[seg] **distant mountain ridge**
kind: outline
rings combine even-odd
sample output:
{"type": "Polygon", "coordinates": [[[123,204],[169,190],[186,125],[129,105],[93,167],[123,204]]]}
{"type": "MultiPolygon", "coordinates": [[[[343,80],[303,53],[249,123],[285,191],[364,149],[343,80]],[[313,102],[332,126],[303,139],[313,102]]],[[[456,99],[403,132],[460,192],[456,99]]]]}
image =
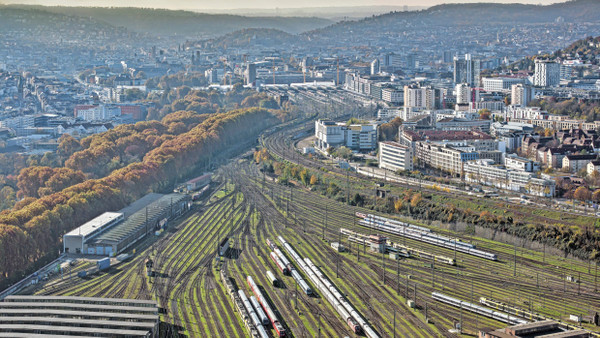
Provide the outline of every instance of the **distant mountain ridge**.
{"type": "Polygon", "coordinates": [[[11,5],[6,8],[17,8],[25,10],[35,10],[58,14],[90,18],[118,27],[122,27],[134,32],[160,36],[206,37],[223,35],[238,30],[250,28],[259,28],[278,29],[294,35],[308,30],[328,26],[334,22],[323,18],[305,17],[249,17],[237,15],[215,14],[207,14],[188,11],[124,7],[115,8],[93,7],[56,7],[17,5],[11,5]]]}
{"type": "Polygon", "coordinates": [[[451,4],[437,5],[421,11],[403,12],[392,12],[355,21],[343,21],[324,28],[317,29],[306,33],[320,35],[340,33],[350,30],[357,31],[363,29],[374,29],[378,26],[384,27],[389,30],[397,29],[401,30],[408,25],[429,25],[444,26],[467,25],[499,24],[539,23],[552,22],[559,20],[566,22],[593,22],[600,21],[600,0],[574,0],[566,2],[547,5],[503,4],[495,3],[451,4]]]}

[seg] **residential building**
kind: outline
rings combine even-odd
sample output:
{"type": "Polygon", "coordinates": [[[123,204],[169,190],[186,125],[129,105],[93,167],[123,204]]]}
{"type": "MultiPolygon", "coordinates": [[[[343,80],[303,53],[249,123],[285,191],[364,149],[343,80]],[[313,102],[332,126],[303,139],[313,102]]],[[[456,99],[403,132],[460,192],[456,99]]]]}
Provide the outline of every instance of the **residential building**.
{"type": "Polygon", "coordinates": [[[529,172],[536,172],[540,170],[540,166],[539,162],[536,162],[527,158],[520,157],[515,154],[506,154],[504,160],[504,164],[507,169],[511,169],[520,171],[529,172]]]}
{"type": "Polygon", "coordinates": [[[510,152],[516,151],[517,149],[521,147],[523,138],[527,135],[530,135],[534,131],[533,125],[529,124],[522,123],[508,122],[495,122],[491,124],[490,132],[491,130],[491,135],[496,137],[499,143],[503,143],[505,151],[510,152]]]}
{"type": "Polygon", "coordinates": [[[413,85],[409,86],[404,86],[404,107],[416,107],[427,108],[426,98],[427,94],[426,92],[427,90],[426,88],[422,88],[417,85],[413,85]]]}
{"type": "Polygon", "coordinates": [[[462,118],[453,117],[449,117],[436,121],[435,126],[436,129],[445,130],[463,131],[476,130],[487,132],[490,130],[491,120],[470,120],[462,118]]]}
{"type": "Polygon", "coordinates": [[[596,154],[571,154],[563,157],[562,162],[562,170],[568,170],[571,172],[577,172],[582,169],[587,167],[588,163],[598,159],[596,154]]]}
{"type": "Polygon", "coordinates": [[[404,86],[404,107],[411,107],[422,108],[431,110],[437,108],[441,106],[441,98],[442,96],[439,89],[435,89],[431,87],[422,87],[418,85],[404,86]]]}
{"type": "Polygon", "coordinates": [[[485,100],[487,101],[478,101],[473,103],[473,107],[475,111],[480,111],[478,110],[486,109],[492,111],[500,111],[504,110],[505,106],[506,106],[504,101],[489,101],[485,100]]]}
{"type": "Polygon", "coordinates": [[[121,106],[105,105],[96,105],[94,106],[76,106],[74,109],[74,115],[78,118],[87,121],[97,121],[108,120],[122,115],[121,106]]]}
{"type": "Polygon", "coordinates": [[[380,73],[380,63],[379,59],[376,59],[372,61],[370,67],[370,73],[371,75],[375,75],[380,73]]]}
{"type": "Polygon", "coordinates": [[[487,159],[481,159],[479,160],[469,161],[463,164],[464,176],[465,181],[471,183],[482,184],[513,191],[525,193],[537,196],[550,197],[554,195],[555,189],[555,181],[537,178],[534,173],[525,171],[517,170],[500,165],[494,165],[494,161],[487,159]]]}
{"type": "Polygon", "coordinates": [[[393,119],[402,115],[402,108],[381,108],[383,109],[378,109],[377,114],[377,118],[383,120],[389,120],[393,119]]]}
{"type": "Polygon", "coordinates": [[[513,84],[511,88],[511,104],[514,106],[527,107],[530,101],[535,100],[535,90],[533,87],[522,84],[513,84]]]}
{"type": "MultiPolygon", "coordinates": [[[[256,64],[254,63],[248,63],[247,66],[245,74],[246,80],[246,84],[250,85],[255,86],[256,80],[256,64]]],[[[214,81],[217,82],[219,81],[214,81]]]]}
{"type": "Polygon", "coordinates": [[[420,166],[430,167],[447,172],[454,176],[462,176],[463,170],[463,164],[467,161],[479,159],[479,154],[475,149],[475,147],[457,143],[453,144],[447,143],[417,142],[415,145],[415,154],[420,166]]]}
{"type": "Polygon", "coordinates": [[[600,171],[600,160],[591,160],[587,165],[587,173],[588,175],[592,175],[594,171],[600,171]]]}
{"type": "Polygon", "coordinates": [[[549,115],[547,111],[543,111],[538,107],[530,107],[512,106],[508,106],[504,114],[505,120],[509,121],[515,119],[547,119],[549,115]]]}
{"type": "Polygon", "coordinates": [[[541,87],[550,87],[557,86],[560,82],[560,64],[553,61],[536,59],[535,62],[534,85],[541,87]]]}
{"type": "Polygon", "coordinates": [[[456,103],[460,105],[461,104],[469,104],[471,101],[471,89],[468,84],[464,83],[460,83],[455,86],[456,99],[456,103]]]}
{"type": "Polygon", "coordinates": [[[400,144],[396,142],[385,141],[387,142],[379,142],[379,167],[385,169],[396,171],[400,170],[409,171],[413,170],[413,157],[412,148],[400,144]]]}
{"type": "Polygon", "coordinates": [[[404,92],[401,90],[394,88],[386,87],[388,88],[383,88],[381,91],[381,99],[386,102],[393,104],[399,105],[404,103],[404,92]]]}
{"type": "Polygon", "coordinates": [[[414,150],[417,142],[451,142],[463,144],[474,147],[475,151],[492,151],[497,150],[497,142],[488,134],[475,130],[461,131],[439,130],[412,130],[400,127],[399,136],[399,143],[410,147],[414,150]]]}
{"type": "Polygon", "coordinates": [[[34,127],[35,117],[34,115],[21,115],[13,117],[8,117],[0,120],[0,128],[9,128],[15,130],[21,128],[34,127]]]}

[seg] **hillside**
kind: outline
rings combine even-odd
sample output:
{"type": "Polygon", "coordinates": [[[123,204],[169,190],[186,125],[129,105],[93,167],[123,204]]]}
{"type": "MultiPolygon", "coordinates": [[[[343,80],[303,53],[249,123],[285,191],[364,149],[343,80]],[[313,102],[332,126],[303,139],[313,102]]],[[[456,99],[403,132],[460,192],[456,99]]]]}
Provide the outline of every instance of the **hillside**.
{"type": "Polygon", "coordinates": [[[66,7],[25,6],[20,5],[15,7],[25,9],[35,9],[60,14],[89,18],[107,23],[111,25],[128,29],[135,32],[151,34],[157,36],[208,37],[226,34],[238,30],[248,28],[272,28],[295,34],[312,29],[324,27],[333,23],[327,19],[304,17],[248,17],[236,15],[194,13],[189,11],[179,11],[159,9],[137,8],[66,7]]]}
{"type": "Polygon", "coordinates": [[[274,29],[259,29],[251,28],[237,31],[227,34],[216,39],[212,40],[213,47],[218,47],[225,48],[228,46],[235,46],[239,48],[247,47],[251,45],[257,47],[261,46],[269,48],[273,47],[280,46],[293,40],[297,42],[300,41],[305,40],[305,37],[290,34],[280,30],[274,29]]]}
{"type": "MultiPolygon", "coordinates": [[[[58,13],[51,13],[43,10],[30,8],[26,9],[0,5],[0,32],[11,31],[32,31],[38,34],[43,34],[55,39],[57,35],[66,33],[75,35],[80,34],[82,39],[85,37],[84,31],[89,30],[93,30],[97,32],[102,32],[116,34],[125,34],[126,30],[94,19],[70,16],[58,13]]],[[[27,39],[26,35],[22,38],[27,39]]]]}
{"type": "Polygon", "coordinates": [[[596,37],[588,37],[584,39],[579,40],[575,42],[566,48],[558,51],[553,54],[557,57],[569,57],[579,58],[583,61],[586,61],[593,64],[598,65],[600,61],[598,57],[600,54],[600,36],[596,37]]]}
{"type": "Polygon", "coordinates": [[[511,64],[508,68],[519,71],[522,70],[533,71],[534,67],[535,58],[554,59],[577,59],[586,64],[599,65],[600,63],[600,36],[594,38],[590,36],[576,41],[564,48],[556,51],[550,54],[534,55],[526,57],[511,64]]]}
{"type": "Polygon", "coordinates": [[[600,2],[593,0],[575,0],[567,2],[544,6],[536,5],[484,3],[466,4],[447,4],[435,6],[425,10],[410,12],[393,12],[356,21],[345,21],[337,23],[325,28],[312,31],[308,34],[315,37],[325,35],[345,33],[351,30],[355,32],[384,30],[398,30],[402,31],[412,26],[419,25],[444,26],[453,26],[503,24],[544,23],[554,22],[560,17],[565,22],[600,21],[600,2]]]}

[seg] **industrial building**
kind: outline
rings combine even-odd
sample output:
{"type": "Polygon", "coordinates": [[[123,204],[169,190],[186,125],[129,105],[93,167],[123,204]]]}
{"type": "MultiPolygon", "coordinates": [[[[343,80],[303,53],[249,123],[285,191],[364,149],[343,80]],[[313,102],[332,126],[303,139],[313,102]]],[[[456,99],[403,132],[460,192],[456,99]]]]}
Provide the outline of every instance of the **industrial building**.
{"type": "Polygon", "coordinates": [[[150,233],[165,227],[168,221],[177,217],[189,209],[189,196],[180,194],[170,194],[166,195],[156,194],[149,194],[118,212],[107,212],[64,235],[63,240],[64,251],[68,253],[79,253],[109,256],[113,256],[122,252],[150,233]]]}
{"type": "Polygon", "coordinates": [[[124,219],[123,214],[114,212],[106,212],[89,221],[77,228],[71,231],[63,236],[63,244],[64,252],[69,253],[87,253],[87,243],[124,219]]]}
{"type": "Polygon", "coordinates": [[[155,301],[109,298],[79,297],[47,296],[16,296],[12,295],[5,298],[0,304],[0,337],[51,337],[55,336],[102,337],[159,337],[159,325],[158,306],[155,301]]]}
{"type": "Polygon", "coordinates": [[[523,337],[532,338],[536,337],[553,338],[585,338],[590,337],[589,333],[583,330],[564,330],[558,322],[551,320],[543,320],[524,324],[520,324],[500,329],[484,329],[479,331],[479,338],[516,338],[523,337]]]}

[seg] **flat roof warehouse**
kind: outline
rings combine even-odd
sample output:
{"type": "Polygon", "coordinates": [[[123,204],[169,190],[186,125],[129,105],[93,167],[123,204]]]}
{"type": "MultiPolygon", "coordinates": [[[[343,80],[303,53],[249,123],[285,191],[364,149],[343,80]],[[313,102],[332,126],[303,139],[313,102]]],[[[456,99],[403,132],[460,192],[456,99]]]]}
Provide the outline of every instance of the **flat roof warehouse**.
{"type": "Polygon", "coordinates": [[[92,336],[113,337],[158,337],[159,325],[158,306],[155,301],[128,299],[81,297],[47,296],[7,296],[4,301],[0,303],[0,337],[27,337],[38,336],[42,337],[67,336],[88,337],[92,336]]]}
{"type": "Polygon", "coordinates": [[[123,214],[116,212],[105,212],[99,216],[89,221],[77,228],[64,235],[67,236],[82,236],[86,238],[91,236],[104,230],[114,221],[120,222],[123,218],[123,214]]]}
{"type": "Polygon", "coordinates": [[[175,193],[166,195],[151,193],[118,212],[106,212],[64,235],[63,240],[64,251],[68,253],[101,255],[106,256],[113,256],[123,251],[148,234],[165,227],[169,221],[177,217],[189,209],[189,196],[175,193]]]}

